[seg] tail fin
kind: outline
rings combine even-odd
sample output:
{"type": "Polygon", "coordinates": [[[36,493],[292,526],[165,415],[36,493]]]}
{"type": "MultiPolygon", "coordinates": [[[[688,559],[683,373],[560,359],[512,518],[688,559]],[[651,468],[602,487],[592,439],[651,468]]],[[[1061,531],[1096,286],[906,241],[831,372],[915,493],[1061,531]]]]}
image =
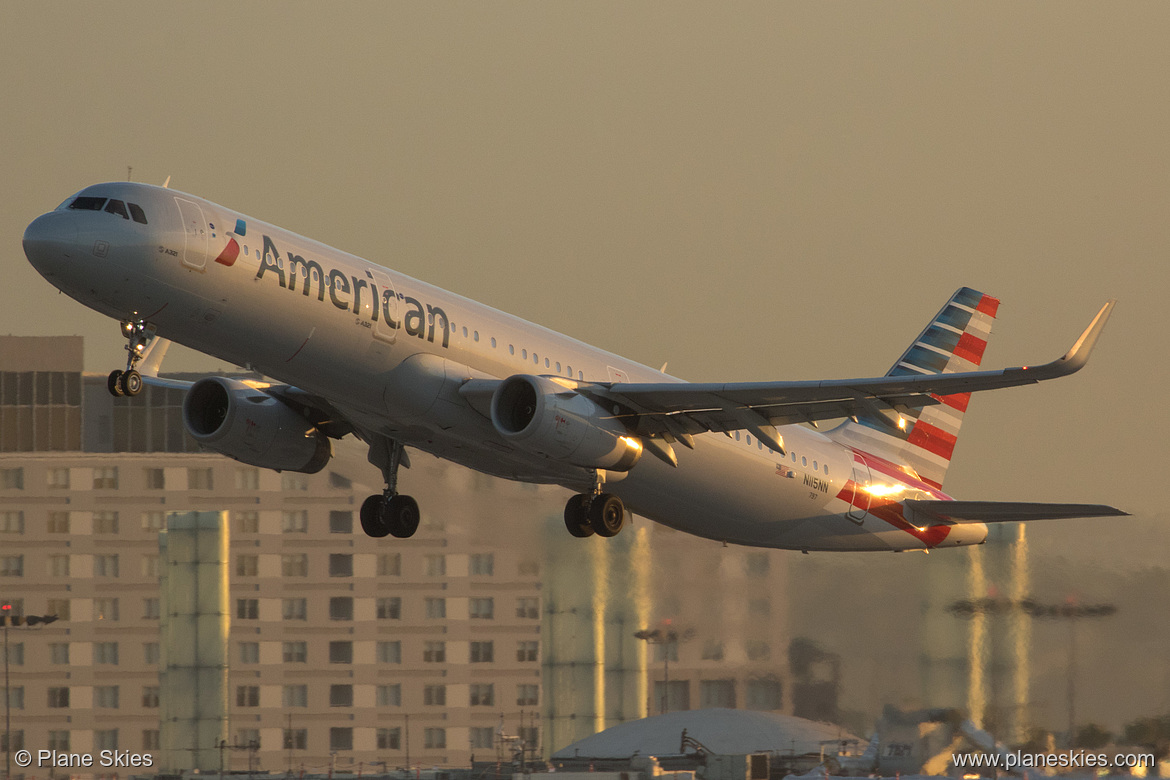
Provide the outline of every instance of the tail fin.
{"type": "MultiPolygon", "coordinates": [[[[841,443],[910,467],[925,481],[938,487],[942,485],[970,397],[970,392],[936,397],[942,403],[903,413],[905,427],[893,427],[887,419],[877,414],[860,414],[832,431],[830,435],[841,443]]],[[[956,292],[888,372],[888,376],[965,372],[979,368],[1000,301],[969,288],[961,288],[956,292]]]]}

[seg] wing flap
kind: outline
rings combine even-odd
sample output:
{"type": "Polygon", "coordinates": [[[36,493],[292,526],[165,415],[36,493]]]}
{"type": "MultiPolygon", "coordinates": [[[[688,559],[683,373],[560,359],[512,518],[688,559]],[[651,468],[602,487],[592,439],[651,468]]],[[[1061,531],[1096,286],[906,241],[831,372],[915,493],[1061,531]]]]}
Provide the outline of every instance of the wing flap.
{"type": "Polygon", "coordinates": [[[1129,513],[1107,505],[985,501],[959,501],[908,499],[902,502],[907,520],[916,526],[963,523],[1025,522],[1033,520],[1095,517],[1128,516],[1129,513]]]}

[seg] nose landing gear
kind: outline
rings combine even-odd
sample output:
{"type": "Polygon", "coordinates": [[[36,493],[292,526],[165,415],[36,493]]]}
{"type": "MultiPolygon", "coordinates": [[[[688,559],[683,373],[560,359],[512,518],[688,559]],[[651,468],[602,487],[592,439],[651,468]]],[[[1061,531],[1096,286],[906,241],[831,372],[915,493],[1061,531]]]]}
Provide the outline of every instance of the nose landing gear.
{"type": "Polygon", "coordinates": [[[126,348],[128,353],[126,370],[111,371],[107,381],[107,387],[112,396],[135,396],[142,392],[144,385],[142,377],[135,368],[155,336],[156,331],[155,326],[140,320],[122,322],[122,330],[128,341],[126,348]]]}
{"type": "Polygon", "coordinates": [[[383,493],[369,496],[363,503],[360,510],[360,520],[363,531],[370,537],[381,538],[390,535],[399,538],[410,538],[416,531],[420,522],[420,512],[417,502],[410,496],[398,494],[396,490],[398,465],[409,467],[409,459],[402,445],[385,437],[378,437],[371,444],[368,457],[371,463],[382,470],[387,485],[383,493]]]}

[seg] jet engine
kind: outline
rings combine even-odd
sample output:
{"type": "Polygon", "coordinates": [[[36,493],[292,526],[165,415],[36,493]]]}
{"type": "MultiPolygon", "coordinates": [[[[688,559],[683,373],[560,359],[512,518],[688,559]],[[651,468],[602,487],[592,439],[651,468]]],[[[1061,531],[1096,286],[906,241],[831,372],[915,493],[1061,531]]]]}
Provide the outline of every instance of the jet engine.
{"type": "Polygon", "coordinates": [[[515,375],[503,381],[491,398],[491,421],[501,436],[546,457],[584,467],[626,472],[635,465],[642,453],[642,445],[639,439],[631,435],[619,419],[594,401],[546,378],[530,375],[515,375]]]}
{"type": "Polygon", "coordinates": [[[183,403],[183,418],[185,427],[192,437],[203,446],[244,463],[270,469],[315,473],[323,468],[332,456],[330,439],[299,413],[278,399],[238,381],[221,377],[209,377],[197,381],[188,391],[183,403]]]}

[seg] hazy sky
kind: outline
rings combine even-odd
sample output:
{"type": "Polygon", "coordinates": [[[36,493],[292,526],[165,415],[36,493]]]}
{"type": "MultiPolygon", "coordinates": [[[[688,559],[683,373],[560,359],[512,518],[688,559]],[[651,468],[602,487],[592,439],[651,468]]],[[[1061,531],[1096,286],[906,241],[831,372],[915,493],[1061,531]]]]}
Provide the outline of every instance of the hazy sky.
{"type": "MultiPolygon", "coordinates": [[[[1167,448],[1167,253],[1170,248],[1170,5],[1159,3],[608,3],[200,3],[5,4],[0,31],[0,140],[5,172],[0,227],[6,282],[0,290],[0,333],[87,335],[87,368],[106,372],[124,360],[116,325],[59,295],[27,265],[19,246],[24,225],[85,185],[128,175],[201,195],[615,351],[694,380],[798,379],[880,375],[956,287],[970,285],[1003,299],[989,365],[1043,362],[1061,355],[1106,298],[1120,301],[1091,364],[1081,374],[1052,384],[980,395],[971,406],[947,488],[963,498],[1108,502],[1147,516],[1159,511],[1167,448]]],[[[1074,526],[1105,550],[1126,521],[1074,526]]],[[[171,368],[216,365],[185,354],[171,368]]],[[[1037,532],[1061,538],[1058,523],[1037,532]]]]}

